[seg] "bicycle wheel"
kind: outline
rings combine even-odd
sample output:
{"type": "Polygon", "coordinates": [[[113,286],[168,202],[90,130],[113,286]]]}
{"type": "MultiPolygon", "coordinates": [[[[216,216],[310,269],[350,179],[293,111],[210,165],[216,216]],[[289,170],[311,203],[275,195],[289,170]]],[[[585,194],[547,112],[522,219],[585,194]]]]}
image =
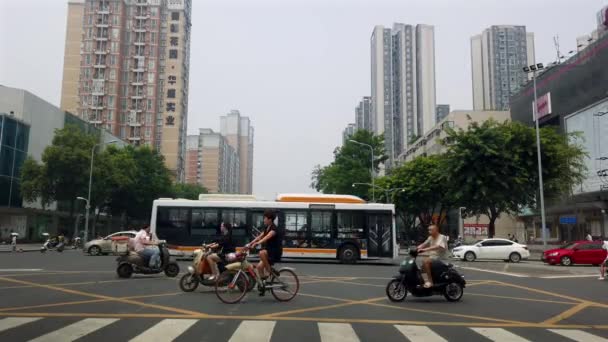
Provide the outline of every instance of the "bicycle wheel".
{"type": "Polygon", "coordinates": [[[295,272],[289,269],[282,269],[277,271],[278,276],[273,276],[270,286],[272,286],[270,290],[273,296],[279,301],[286,302],[292,300],[297,294],[299,290],[299,281],[298,277],[295,272]]]}
{"type": "Polygon", "coordinates": [[[215,286],[215,292],[217,297],[223,302],[229,304],[237,303],[247,294],[248,282],[247,277],[243,272],[225,271],[219,276],[215,286]]]}

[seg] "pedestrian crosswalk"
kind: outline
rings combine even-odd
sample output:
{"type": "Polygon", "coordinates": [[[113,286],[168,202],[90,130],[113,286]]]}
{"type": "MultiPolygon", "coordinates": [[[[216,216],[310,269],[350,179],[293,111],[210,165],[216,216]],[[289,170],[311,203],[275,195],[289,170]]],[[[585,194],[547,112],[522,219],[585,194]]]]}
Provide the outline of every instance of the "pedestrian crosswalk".
{"type": "Polygon", "coordinates": [[[128,340],[136,342],[143,341],[175,341],[191,340],[193,335],[198,340],[226,341],[233,342],[271,342],[286,340],[285,336],[293,336],[295,341],[305,332],[310,336],[318,336],[315,340],[306,337],[306,342],[338,342],[381,341],[441,342],[466,340],[471,341],[498,341],[521,342],[546,340],[547,341],[608,342],[606,331],[577,329],[504,328],[486,327],[401,325],[313,322],[298,322],[263,320],[226,321],[205,319],[181,319],[97,318],[67,319],[66,323],[59,318],[25,317],[0,318],[0,341],[68,342],[80,339],[88,341],[128,340]],[[214,331],[221,331],[221,335],[206,337],[214,331]],[[121,325],[117,321],[130,321],[121,325]]]}

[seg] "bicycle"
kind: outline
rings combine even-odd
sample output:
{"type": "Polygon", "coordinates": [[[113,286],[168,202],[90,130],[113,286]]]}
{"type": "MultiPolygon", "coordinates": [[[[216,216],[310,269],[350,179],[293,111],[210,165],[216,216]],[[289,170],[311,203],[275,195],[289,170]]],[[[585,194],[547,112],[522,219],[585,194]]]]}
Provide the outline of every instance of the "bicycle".
{"type": "Polygon", "coordinates": [[[245,297],[246,293],[254,289],[257,284],[257,289],[262,297],[268,289],[275,299],[282,302],[286,302],[292,300],[297,294],[299,290],[299,279],[293,268],[285,267],[279,269],[271,268],[272,272],[270,276],[265,280],[260,279],[254,269],[254,265],[247,260],[249,254],[248,249],[244,249],[240,252],[227,255],[227,261],[226,270],[220,274],[216,282],[215,288],[216,296],[223,302],[229,304],[234,304],[239,302],[245,297]]]}

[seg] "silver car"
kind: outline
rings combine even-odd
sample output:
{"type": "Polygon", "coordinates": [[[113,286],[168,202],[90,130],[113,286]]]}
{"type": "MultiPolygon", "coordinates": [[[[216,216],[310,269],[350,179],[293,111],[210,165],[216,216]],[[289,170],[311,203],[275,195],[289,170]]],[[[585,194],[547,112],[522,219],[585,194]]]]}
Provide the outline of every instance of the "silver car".
{"type": "Polygon", "coordinates": [[[84,246],[83,251],[88,254],[94,256],[111,253],[112,237],[116,237],[125,236],[130,238],[134,238],[137,233],[136,231],[121,231],[109,235],[101,239],[97,239],[87,242],[84,246]]]}

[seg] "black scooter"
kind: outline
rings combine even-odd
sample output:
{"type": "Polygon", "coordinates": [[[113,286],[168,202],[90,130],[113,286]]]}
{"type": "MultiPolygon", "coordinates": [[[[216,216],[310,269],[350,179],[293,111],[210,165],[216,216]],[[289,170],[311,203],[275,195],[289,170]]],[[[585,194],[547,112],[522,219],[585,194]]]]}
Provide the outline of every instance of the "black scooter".
{"type": "Polygon", "coordinates": [[[179,266],[176,262],[171,260],[169,251],[165,241],[160,241],[158,245],[160,252],[161,265],[157,268],[152,268],[148,267],[148,260],[144,260],[138,253],[132,252],[119,256],[116,260],[118,265],[117,268],[117,273],[120,278],[130,278],[133,273],[144,274],[156,274],[164,272],[166,276],[173,278],[177,276],[180,271],[179,266]]]}
{"type": "Polygon", "coordinates": [[[415,261],[418,255],[417,250],[410,250],[410,257],[402,262],[399,269],[399,275],[393,277],[386,287],[386,293],[389,299],[394,302],[399,302],[404,301],[409,291],[414,297],[426,297],[434,295],[443,295],[448,301],[453,302],[459,301],[463,295],[466,284],[464,277],[455,270],[452,264],[446,264],[440,261],[434,261],[432,265],[432,272],[433,286],[429,288],[424,288],[424,281],[420,270],[415,261]]]}

